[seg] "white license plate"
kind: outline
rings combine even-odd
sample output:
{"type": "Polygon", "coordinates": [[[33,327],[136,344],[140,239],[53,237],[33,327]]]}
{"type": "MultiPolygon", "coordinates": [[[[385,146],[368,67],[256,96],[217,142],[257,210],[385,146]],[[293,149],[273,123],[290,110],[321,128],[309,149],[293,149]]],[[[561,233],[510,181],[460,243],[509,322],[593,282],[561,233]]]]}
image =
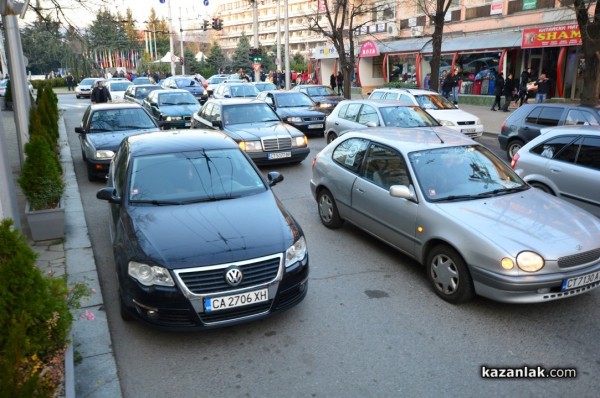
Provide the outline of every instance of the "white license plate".
{"type": "Polygon", "coordinates": [[[600,281],[600,271],[588,274],[577,277],[570,278],[563,281],[562,289],[563,291],[591,284],[595,282],[600,281]]]}
{"type": "Polygon", "coordinates": [[[268,153],[268,159],[271,160],[277,159],[290,158],[291,156],[291,152],[279,152],[275,153],[268,153]]]}
{"type": "Polygon", "coordinates": [[[476,129],[462,129],[461,132],[464,133],[475,133],[476,131],[476,129]]]}
{"type": "Polygon", "coordinates": [[[263,289],[234,295],[212,298],[208,297],[204,299],[205,312],[210,312],[222,310],[249,305],[266,301],[268,301],[268,289],[263,289]]]}
{"type": "Polygon", "coordinates": [[[185,125],[185,127],[190,127],[191,126],[191,122],[186,122],[185,125]]]}
{"type": "Polygon", "coordinates": [[[323,124],[312,124],[307,127],[310,129],[312,129],[323,128],[323,124]]]}

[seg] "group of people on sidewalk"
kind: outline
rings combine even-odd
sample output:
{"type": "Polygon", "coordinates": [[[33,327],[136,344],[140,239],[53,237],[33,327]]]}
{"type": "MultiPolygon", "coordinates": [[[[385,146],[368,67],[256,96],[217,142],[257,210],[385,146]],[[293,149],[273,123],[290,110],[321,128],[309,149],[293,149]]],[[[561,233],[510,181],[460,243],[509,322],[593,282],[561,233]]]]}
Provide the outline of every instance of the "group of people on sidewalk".
{"type": "MultiPolygon", "coordinates": [[[[529,89],[528,85],[532,79],[532,69],[529,68],[521,73],[517,86],[517,80],[513,78],[513,74],[510,72],[505,80],[502,71],[499,72],[495,80],[495,84],[494,89],[495,99],[491,109],[492,111],[496,111],[496,106],[505,112],[509,112],[508,108],[511,102],[515,99],[515,105],[521,106],[528,101],[529,89]],[[501,98],[504,94],[505,100],[504,106],[501,106],[501,98]]],[[[536,90],[535,99],[535,103],[540,103],[545,102],[550,91],[551,85],[550,81],[545,73],[541,73],[531,90],[536,90]]]]}
{"type": "Polygon", "coordinates": [[[338,71],[337,75],[334,73],[331,74],[330,79],[330,84],[331,88],[335,91],[337,86],[337,91],[338,95],[343,95],[344,83],[344,79],[343,75],[341,71],[338,71]]]}
{"type": "Polygon", "coordinates": [[[441,86],[442,96],[451,101],[456,105],[458,104],[458,98],[459,88],[461,77],[458,69],[455,69],[448,72],[445,69],[442,73],[442,82],[441,86]]]}

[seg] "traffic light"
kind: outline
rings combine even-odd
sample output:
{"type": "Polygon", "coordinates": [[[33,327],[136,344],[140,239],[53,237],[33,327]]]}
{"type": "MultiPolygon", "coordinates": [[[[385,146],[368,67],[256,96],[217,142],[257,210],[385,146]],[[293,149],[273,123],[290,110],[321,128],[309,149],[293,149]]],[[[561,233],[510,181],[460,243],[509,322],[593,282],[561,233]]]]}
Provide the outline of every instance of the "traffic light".
{"type": "Polygon", "coordinates": [[[217,25],[216,30],[222,30],[223,28],[223,23],[222,19],[218,18],[217,19],[217,25]]]}
{"type": "Polygon", "coordinates": [[[258,48],[251,48],[249,53],[250,57],[254,62],[258,62],[262,61],[262,49],[258,48]]]}
{"type": "Polygon", "coordinates": [[[208,22],[207,20],[203,20],[203,30],[206,31],[208,30],[208,22]]]}
{"type": "Polygon", "coordinates": [[[212,18],[212,29],[217,30],[218,30],[218,23],[219,19],[217,18],[212,18]]]}

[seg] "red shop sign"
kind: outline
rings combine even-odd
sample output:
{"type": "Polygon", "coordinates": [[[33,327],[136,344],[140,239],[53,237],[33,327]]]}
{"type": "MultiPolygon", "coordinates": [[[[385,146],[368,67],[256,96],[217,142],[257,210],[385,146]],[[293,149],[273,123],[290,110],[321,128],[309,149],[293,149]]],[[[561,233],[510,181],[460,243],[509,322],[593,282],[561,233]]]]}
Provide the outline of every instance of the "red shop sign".
{"type": "Polygon", "coordinates": [[[360,49],[359,56],[360,58],[365,57],[375,57],[380,55],[380,53],[377,45],[375,42],[368,40],[363,43],[360,49]]]}
{"type": "Polygon", "coordinates": [[[572,24],[568,25],[562,25],[540,28],[534,28],[524,29],[522,37],[522,48],[556,47],[559,46],[570,46],[581,45],[582,43],[580,30],[578,24],[572,24]]]}

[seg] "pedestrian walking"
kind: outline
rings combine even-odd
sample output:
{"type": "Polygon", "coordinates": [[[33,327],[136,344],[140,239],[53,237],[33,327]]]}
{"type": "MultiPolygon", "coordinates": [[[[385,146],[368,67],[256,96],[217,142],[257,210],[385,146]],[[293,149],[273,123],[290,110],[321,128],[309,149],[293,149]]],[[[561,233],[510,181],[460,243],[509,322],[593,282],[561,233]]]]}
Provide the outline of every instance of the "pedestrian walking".
{"type": "Polygon", "coordinates": [[[525,103],[527,103],[528,97],[528,92],[527,85],[531,78],[531,73],[532,69],[528,67],[528,69],[523,71],[520,76],[519,87],[518,98],[515,104],[519,103],[519,106],[521,106],[525,103]]]}
{"type": "Polygon", "coordinates": [[[496,77],[495,80],[495,84],[494,89],[495,99],[491,109],[492,111],[496,111],[496,104],[498,107],[498,109],[501,109],[501,97],[503,93],[504,89],[504,80],[503,73],[501,70],[496,77]]]}
{"type": "Polygon", "coordinates": [[[509,106],[512,101],[513,96],[515,88],[515,82],[513,78],[513,74],[511,73],[510,72],[504,82],[504,88],[503,92],[505,97],[505,101],[504,105],[502,109],[505,112],[509,112],[509,106]]]}
{"type": "Polygon", "coordinates": [[[458,104],[458,95],[460,84],[461,78],[459,69],[455,69],[452,78],[452,94],[454,106],[458,104]]]}
{"type": "Polygon", "coordinates": [[[536,103],[544,103],[550,90],[550,81],[547,77],[545,73],[541,73],[539,79],[536,83],[536,88],[537,90],[535,98],[536,103]]]}
{"type": "Polygon", "coordinates": [[[338,95],[343,95],[344,85],[344,79],[343,75],[341,71],[338,71],[337,80],[338,95]]]}
{"type": "Polygon", "coordinates": [[[104,86],[103,87],[103,82],[102,80],[98,81],[98,82],[96,87],[94,87],[91,93],[91,101],[93,104],[100,103],[105,103],[112,100],[111,95],[108,89],[104,86]]]}
{"type": "Polygon", "coordinates": [[[442,96],[449,100],[450,98],[450,94],[452,90],[452,83],[453,85],[451,73],[448,73],[445,69],[442,74],[442,86],[441,84],[442,92],[442,96]]]}
{"type": "Polygon", "coordinates": [[[71,73],[72,72],[68,72],[67,77],[66,75],[66,80],[68,91],[73,91],[74,89],[74,78],[71,73]]]}
{"type": "Polygon", "coordinates": [[[331,89],[335,91],[336,87],[336,80],[337,82],[336,76],[333,72],[330,77],[330,85],[331,89]]]}

